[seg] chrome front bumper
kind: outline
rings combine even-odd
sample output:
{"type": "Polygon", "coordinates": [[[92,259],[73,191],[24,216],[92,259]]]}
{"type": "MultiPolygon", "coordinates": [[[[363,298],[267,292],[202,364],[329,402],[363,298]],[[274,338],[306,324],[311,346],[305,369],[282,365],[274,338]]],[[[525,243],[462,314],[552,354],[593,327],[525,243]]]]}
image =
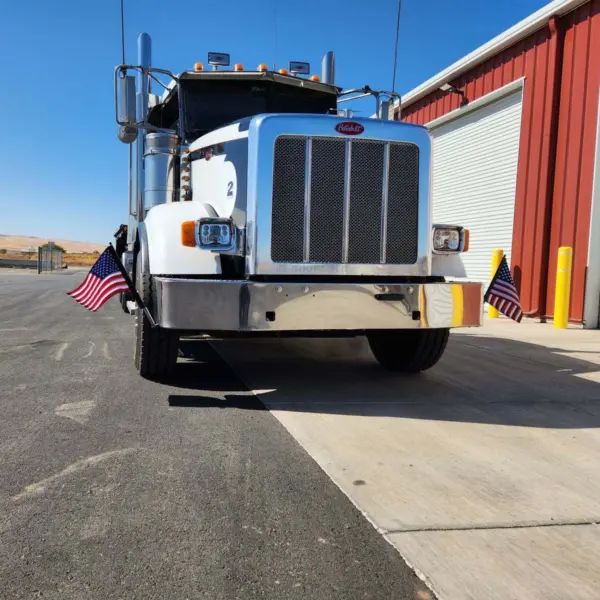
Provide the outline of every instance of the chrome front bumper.
{"type": "Polygon", "coordinates": [[[265,283],[238,281],[220,281],[156,277],[156,320],[163,328],[202,331],[300,331],[402,329],[468,327],[481,326],[483,317],[482,283],[381,284],[289,283],[265,283]]]}

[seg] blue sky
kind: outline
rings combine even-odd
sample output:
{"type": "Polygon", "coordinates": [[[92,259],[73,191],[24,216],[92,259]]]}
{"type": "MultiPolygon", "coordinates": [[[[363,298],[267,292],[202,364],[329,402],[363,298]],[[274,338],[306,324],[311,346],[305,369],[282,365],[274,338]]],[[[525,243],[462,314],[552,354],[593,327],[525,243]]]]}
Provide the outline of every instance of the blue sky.
{"type": "MultiPolygon", "coordinates": [[[[0,233],[28,235],[107,243],[120,222],[127,222],[127,147],[116,140],[113,101],[113,70],[121,58],[119,0],[32,0],[4,3],[0,23],[0,63],[2,67],[0,101],[0,233]]],[[[162,0],[125,0],[127,60],[134,63],[137,34],[146,30],[153,38],[153,64],[177,72],[191,68],[195,61],[206,62],[207,51],[230,52],[233,62],[241,62],[249,69],[262,62],[286,67],[289,60],[311,61],[312,71],[319,73],[321,55],[334,49],[337,59],[337,84],[347,88],[365,85],[387,89],[391,88],[397,0],[348,0],[344,2],[266,0],[214,2],[166,2],[162,0]]],[[[406,92],[547,3],[543,0],[453,0],[403,0],[396,90],[406,92]]],[[[374,106],[361,104],[361,117],[372,114],[374,106]]]]}

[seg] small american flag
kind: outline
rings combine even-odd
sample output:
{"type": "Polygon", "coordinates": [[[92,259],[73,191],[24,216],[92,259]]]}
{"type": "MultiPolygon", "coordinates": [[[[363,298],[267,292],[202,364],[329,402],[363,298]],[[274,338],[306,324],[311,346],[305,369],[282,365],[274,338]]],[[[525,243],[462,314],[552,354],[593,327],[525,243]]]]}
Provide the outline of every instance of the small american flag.
{"type": "Polygon", "coordinates": [[[82,305],[92,311],[97,311],[105,302],[118,293],[130,290],[130,287],[118,262],[118,257],[113,247],[109,245],[93,266],[83,282],[75,289],[67,293],[82,305]]]}
{"type": "Polygon", "coordinates": [[[501,263],[484,296],[484,300],[503,314],[517,322],[521,321],[523,314],[515,284],[510,272],[505,256],[503,256],[501,263]]]}

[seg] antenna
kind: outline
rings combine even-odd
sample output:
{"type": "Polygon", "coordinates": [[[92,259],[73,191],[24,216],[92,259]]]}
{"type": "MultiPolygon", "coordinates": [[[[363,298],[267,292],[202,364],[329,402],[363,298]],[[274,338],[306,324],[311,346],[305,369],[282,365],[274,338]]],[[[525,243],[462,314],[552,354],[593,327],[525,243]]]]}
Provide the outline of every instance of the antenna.
{"type": "Polygon", "coordinates": [[[398,11],[397,18],[396,37],[395,41],[394,62],[393,73],[392,88],[392,92],[395,92],[396,76],[397,65],[398,47],[399,38],[400,20],[401,8],[402,0],[398,0],[398,11]]]}
{"type": "Polygon", "coordinates": [[[122,57],[122,64],[125,64],[125,36],[124,13],[124,0],[120,0],[121,22],[121,35],[122,57]]]}
{"type": "Polygon", "coordinates": [[[274,12],[273,37],[273,59],[274,57],[273,70],[276,70],[277,45],[277,0],[274,0],[273,5],[274,12]]]}

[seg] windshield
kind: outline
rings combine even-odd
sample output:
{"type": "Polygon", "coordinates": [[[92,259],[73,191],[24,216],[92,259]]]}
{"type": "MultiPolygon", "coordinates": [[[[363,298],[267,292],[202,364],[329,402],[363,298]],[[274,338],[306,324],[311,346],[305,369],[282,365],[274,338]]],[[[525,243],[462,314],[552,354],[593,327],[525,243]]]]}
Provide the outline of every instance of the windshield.
{"type": "Polygon", "coordinates": [[[225,124],[247,117],[263,113],[303,113],[324,114],[336,106],[336,95],[330,92],[320,91],[264,80],[259,81],[237,80],[208,81],[204,80],[181,80],[180,85],[184,117],[183,136],[187,143],[200,136],[225,124]]]}

